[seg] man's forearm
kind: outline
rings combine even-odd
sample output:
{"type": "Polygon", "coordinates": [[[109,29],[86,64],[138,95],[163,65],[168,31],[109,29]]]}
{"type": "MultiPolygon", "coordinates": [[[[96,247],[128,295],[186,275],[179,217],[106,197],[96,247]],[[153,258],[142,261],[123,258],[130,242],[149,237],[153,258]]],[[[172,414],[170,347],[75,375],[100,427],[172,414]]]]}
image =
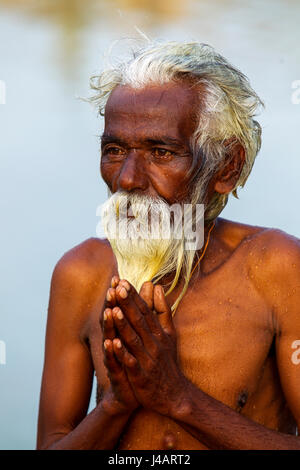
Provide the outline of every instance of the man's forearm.
{"type": "Polygon", "coordinates": [[[96,408],[85,417],[81,423],[68,434],[46,447],[42,447],[42,449],[47,450],[109,450],[115,448],[119,438],[132,412],[114,411],[100,402],[96,408]]]}
{"type": "Polygon", "coordinates": [[[226,405],[204,393],[193,384],[187,380],[185,397],[184,395],[179,406],[170,411],[169,417],[176,421],[191,434],[212,449],[241,450],[282,450],[289,449],[300,450],[300,438],[268,429],[241,415],[226,405]]]}

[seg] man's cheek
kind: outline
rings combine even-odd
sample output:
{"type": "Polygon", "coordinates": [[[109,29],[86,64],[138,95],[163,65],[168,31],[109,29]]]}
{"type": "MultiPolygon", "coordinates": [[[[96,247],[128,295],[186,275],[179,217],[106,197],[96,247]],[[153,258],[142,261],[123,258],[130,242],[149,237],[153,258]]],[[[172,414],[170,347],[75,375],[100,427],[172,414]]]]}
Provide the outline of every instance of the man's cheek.
{"type": "Polygon", "coordinates": [[[115,164],[113,164],[106,162],[101,162],[100,168],[100,172],[103,179],[111,191],[113,191],[114,183],[117,179],[119,175],[120,171],[120,167],[115,164]]]}

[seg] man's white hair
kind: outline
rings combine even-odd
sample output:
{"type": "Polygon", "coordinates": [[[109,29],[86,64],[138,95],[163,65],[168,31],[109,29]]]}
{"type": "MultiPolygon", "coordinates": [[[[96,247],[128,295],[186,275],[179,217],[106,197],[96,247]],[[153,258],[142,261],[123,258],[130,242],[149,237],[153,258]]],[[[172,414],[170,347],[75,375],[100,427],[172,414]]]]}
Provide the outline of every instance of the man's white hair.
{"type": "MultiPolygon", "coordinates": [[[[152,84],[158,84],[162,85],[171,82],[186,82],[194,86],[199,86],[199,103],[198,124],[190,144],[193,152],[193,163],[190,170],[192,177],[191,183],[195,184],[195,202],[204,202],[200,200],[203,195],[203,181],[207,184],[215,172],[223,166],[230,154],[230,147],[237,143],[241,144],[245,151],[245,161],[241,174],[232,191],[233,195],[237,197],[237,188],[244,185],[250,173],[261,144],[261,128],[259,124],[254,118],[258,108],[263,103],[251,87],[247,77],[220,55],[209,45],[197,42],[151,41],[145,45],[136,47],[132,52],[132,56],[105,70],[101,74],[91,78],[91,86],[95,93],[91,99],[97,106],[100,114],[103,115],[107,99],[116,86],[127,85],[137,89],[152,84]],[[201,195],[197,188],[197,176],[201,177],[201,195]],[[196,166],[200,156],[202,163],[196,172],[196,166]]],[[[206,209],[205,220],[211,220],[218,216],[228,201],[228,194],[215,193],[206,209]]]]}

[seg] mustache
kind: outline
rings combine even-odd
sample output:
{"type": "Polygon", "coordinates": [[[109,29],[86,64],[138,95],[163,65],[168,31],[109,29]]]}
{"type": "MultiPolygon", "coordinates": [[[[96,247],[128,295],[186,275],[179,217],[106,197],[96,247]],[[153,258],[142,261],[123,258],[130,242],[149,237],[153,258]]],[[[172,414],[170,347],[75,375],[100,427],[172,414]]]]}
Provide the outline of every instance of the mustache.
{"type": "Polygon", "coordinates": [[[141,218],[148,215],[150,211],[154,212],[159,211],[168,210],[170,206],[164,199],[159,197],[160,196],[155,197],[139,193],[132,193],[124,191],[118,191],[110,196],[104,205],[105,209],[109,209],[118,216],[117,217],[141,218]]]}
{"type": "Polygon", "coordinates": [[[171,217],[168,203],[166,203],[164,199],[139,193],[130,193],[123,191],[118,191],[111,196],[102,207],[102,218],[105,222],[108,235],[120,236],[120,230],[122,233],[121,238],[128,237],[133,239],[142,237],[147,238],[157,232],[154,238],[160,237],[164,228],[168,226],[171,217]]]}
{"type": "Polygon", "coordinates": [[[102,224],[107,237],[110,239],[132,240],[131,241],[143,239],[155,240],[159,239],[164,240],[177,240],[184,239],[187,244],[186,248],[194,250],[196,246],[201,249],[201,244],[204,206],[200,204],[196,204],[187,203],[170,205],[160,198],[150,196],[138,193],[130,193],[118,191],[111,196],[102,207],[102,224]]]}

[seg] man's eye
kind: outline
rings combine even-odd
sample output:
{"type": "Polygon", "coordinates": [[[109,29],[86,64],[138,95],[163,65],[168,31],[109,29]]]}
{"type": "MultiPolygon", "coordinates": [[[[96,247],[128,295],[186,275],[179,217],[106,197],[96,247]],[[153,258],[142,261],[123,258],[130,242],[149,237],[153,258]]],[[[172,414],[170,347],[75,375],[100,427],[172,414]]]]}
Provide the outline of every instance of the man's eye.
{"type": "Polygon", "coordinates": [[[153,156],[157,157],[158,158],[164,157],[167,158],[172,156],[173,154],[173,152],[169,150],[161,148],[154,148],[152,151],[153,156]]]}
{"type": "Polygon", "coordinates": [[[105,148],[104,151],[105,154],[108,154],[116,156],[120,156],[125,154],[125,150],[121,148],[117,147],[107,147],[109,148],[105,148]]]}

